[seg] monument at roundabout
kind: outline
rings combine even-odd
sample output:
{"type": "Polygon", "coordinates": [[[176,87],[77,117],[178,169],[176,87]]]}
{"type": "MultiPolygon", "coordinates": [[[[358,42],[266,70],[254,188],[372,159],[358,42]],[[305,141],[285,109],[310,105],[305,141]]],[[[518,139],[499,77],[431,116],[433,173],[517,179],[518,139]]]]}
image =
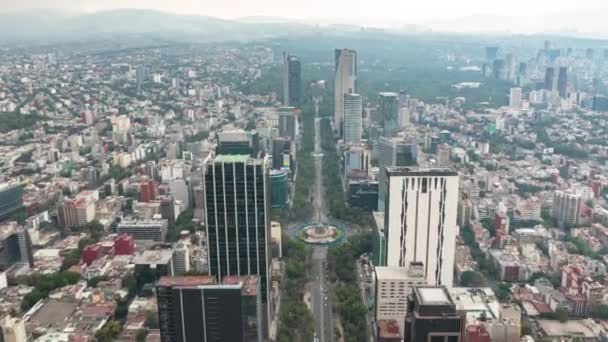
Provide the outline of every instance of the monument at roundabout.
{"type": "Polygon", "coordinates": [[[342,240],[344,236],[344,230],[336,225],[316,222],[307,224],[306,224],[298,228],[296,235],[301,241],[311,244],[316,244],[320,245],[331,244],[342,240]]]}

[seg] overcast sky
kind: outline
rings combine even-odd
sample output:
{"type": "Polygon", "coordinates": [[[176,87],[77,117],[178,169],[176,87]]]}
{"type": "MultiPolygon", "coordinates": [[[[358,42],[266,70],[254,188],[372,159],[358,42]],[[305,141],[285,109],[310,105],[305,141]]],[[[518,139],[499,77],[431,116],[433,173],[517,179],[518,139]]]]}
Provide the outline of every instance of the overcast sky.
{"type": "MultiPolygon", "coordinates": [[[[275,16],[298,19],[329,19],[336,21],[382,26],[389,26],[409,24],[442,24],[449,20],[453,26],[461,23],[454,20],[472,16],[479,17],[495,16],[515,18],[520,16],[527,25],[553,24],[557,17],[569,29],[576,30],[589,25],[587,16],[599,16],[604,17],[608,10],[608,0],[578,0],[574,1],[562,0],[299,0],[173,0],[0,0],[0,10],[5,12],[44,8],[89,12],[121,8],[147,8],[177,13],[206,15],[230,19],[249,16],[275,16]]],[[[513,21],[514,26],[519,24],[513,21]]]]}

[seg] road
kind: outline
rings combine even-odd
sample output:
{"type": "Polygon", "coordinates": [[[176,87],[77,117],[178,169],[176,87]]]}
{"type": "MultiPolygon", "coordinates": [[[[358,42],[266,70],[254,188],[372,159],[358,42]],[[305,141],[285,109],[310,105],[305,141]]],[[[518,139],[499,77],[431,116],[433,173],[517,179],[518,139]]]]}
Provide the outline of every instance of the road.
{"type": "MultiPolygon", "coordinates": [[[[311,294],[312,298],[313,313],[315,321],[315,333],[319,342],[334,342],[334,324],[331,298],[330,285],[327,278],[327,247],[323,246],[315,246],[313,250],[312,259],[312,266],[313,278],[311,294]]],[[[315,220],[321,223],[328,223],[326,209],[323,204],[322,152],[320,138],[320,118],[315,118],[315,147],[313,155],[315,162],[315,169],[316,173],[313,205],[315,210],[315,220]]]]}

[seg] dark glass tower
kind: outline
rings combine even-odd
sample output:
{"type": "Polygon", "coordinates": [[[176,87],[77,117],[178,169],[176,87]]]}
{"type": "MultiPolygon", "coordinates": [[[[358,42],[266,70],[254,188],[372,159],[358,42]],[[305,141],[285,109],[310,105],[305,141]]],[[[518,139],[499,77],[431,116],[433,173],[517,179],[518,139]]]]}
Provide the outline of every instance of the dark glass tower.
{"type": "Polygon", "coordinates": [[[283,102],[285,106],[292,106],[296,107],[300,104],[302,93],[301,63],[297,57],[284,53],[284,67],[283,102]]]}
{"type": "Polygon", "coordinates": [[[262,342],[261,317],[261,303],[259,293],[259,286],[257,277],[226,277],[222,284],[218,284],[215,278],[210,276],[182,276],[180,277],[164,277],[157,283],[157,296],[160,332],[162,342],[197,342],[201,341],[214,342],[232,341],[237,342],[262,342]]]}
{"type": "Polygon", "coordinates": [[[545,78],[545,90],[549,91],[553,91],[554,89],[553,85],[555,76],[555,70],[553,67],[549,67],[546,69],[545,78]]]}
{"type": "Polygon", "coordinates": [[[379,94],[379,111],[382,119],[383,131],[383,137],[392,137],[396,136],[399,130],[399,126],[398,122],[399,118],[399,106],[398,93],[384,92],[379,94]]]}
{"type": "Polygon", "coordinates": [[[208,257],[210,274],[222,280],[226,275],[259,275],[262,301],[268,304],[269,284],[268,276],[270,263],[269,244],[269,210],[270,206],[269,185],[269,158],[259,159],[244,155],[219,155],[212,159],[208,160],[204,175],[206,226],[208,239],[208,257]]]}
{"type": "Polygon", "coordinates": [[[567,94],[567,87],[568,81],[567,72],[568,68],[566,67],[560,67],[557,82],[557,86],[559,94],[560,97],[565,98],[567,94]]]}

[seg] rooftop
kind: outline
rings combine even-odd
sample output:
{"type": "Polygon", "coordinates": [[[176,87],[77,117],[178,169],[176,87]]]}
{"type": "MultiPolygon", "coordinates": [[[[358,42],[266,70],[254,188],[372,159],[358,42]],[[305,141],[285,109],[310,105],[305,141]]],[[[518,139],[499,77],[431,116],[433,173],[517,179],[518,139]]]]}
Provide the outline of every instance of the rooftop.
{"type": "Polygon", "coordinates": [[[400,329],[398,324],[397,321],[393,320],[379,320],[377,321],[378,331],[378,337],[387,338],[400,338],[400,329]]]}
{"type": "Polygon", "coordinates": [[[161,250],[147,250],[135,256],[133,260],[134,264],[146,265],[157,264],[166,264],[170,262],[172,258],[173,254],[173,249],[163,249],[161,250]]]}
{"type": "Polygon", "coordinates": [[[417,167],[402,167],[397,166],[393,167],[387,167],[387,174],[395,176],[458,176],[457,172],[449,168],[439,168],[417,167]]]}
{"type": "Polygon", "coordinates": [[[174,277],[163,277],[159,280],[158,285],[167,287],[176,286],[195,286],[214,285],[216,282],[216,278],[211,276],[176,276],[174,277]]]}
{"type": "Polygon", "coordinates": [[[218,163],[247,163],[250,157],[249,155],[238,155],[220,154],[215,157],[215,162],[218,163]]]}
{"type": "Polygon", "coordinates": [[[222,284],[225,285],[233,285],[242,284],[242,290],[241,292],[243,296],[253,296],[257,295],[258,291],[258,276],[224,276],[222,284]]]}
{"type": "Polygon", "coordinates": [[[448,305],[452,303],[446,290],[444,287],[418,287],[414,289],[418,292],[418,297],[420,300],[420,304],[425,305],[448,305]]]}

